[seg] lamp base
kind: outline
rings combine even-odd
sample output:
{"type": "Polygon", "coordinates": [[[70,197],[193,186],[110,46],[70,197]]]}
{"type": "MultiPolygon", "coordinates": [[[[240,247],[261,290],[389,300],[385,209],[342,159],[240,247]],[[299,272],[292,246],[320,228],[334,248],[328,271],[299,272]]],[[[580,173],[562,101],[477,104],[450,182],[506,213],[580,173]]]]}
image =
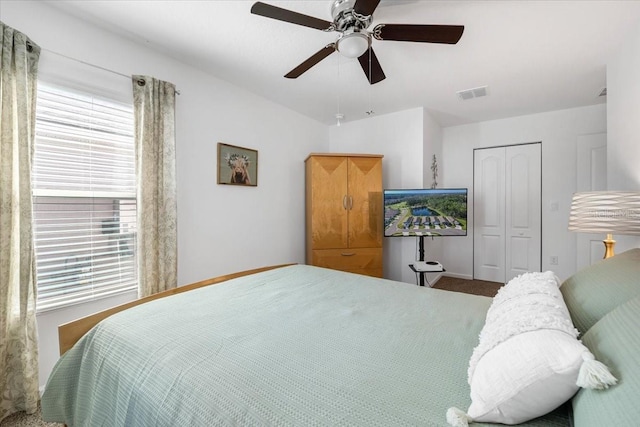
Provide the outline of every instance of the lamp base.
{"type": "Polygon", "coordinates": [[[607,234],[606,240],[602,240],[605,247],[605,253],[603,259],[606,259],[611,257],[615,255],[614,251],[614,247],[616,242],[613,238],[612,234],[607,234]]]}

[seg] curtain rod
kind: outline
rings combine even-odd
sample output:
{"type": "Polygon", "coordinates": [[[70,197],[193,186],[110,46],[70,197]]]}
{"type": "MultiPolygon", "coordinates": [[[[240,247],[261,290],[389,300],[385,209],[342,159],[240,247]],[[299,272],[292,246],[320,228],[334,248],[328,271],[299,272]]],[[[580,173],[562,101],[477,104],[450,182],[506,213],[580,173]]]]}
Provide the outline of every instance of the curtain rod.
{"type": "MultiPolygon", "coordinates": [[[[57,55],[76,62],[108,72],[117,75],[124,77],[130,80],[132,76],[128,75],[97,65],[81,60],[44,48],[41,48],[41,50],[57,55]]],[[[180,95],[180,90],[175,90],[176,95],[180,95]]]]}

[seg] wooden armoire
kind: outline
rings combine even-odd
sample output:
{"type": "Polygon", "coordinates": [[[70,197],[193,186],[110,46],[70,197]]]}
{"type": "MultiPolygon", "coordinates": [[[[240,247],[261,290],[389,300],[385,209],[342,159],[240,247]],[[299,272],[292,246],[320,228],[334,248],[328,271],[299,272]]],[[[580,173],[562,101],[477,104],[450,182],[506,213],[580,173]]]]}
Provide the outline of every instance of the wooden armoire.
{"type": "Polygon", "coordinates": [[[312,153],[306,160],[306,264],[378,277],[383,276],[383,248],[382,155],[342,154],[326,154],[312,153]]]}

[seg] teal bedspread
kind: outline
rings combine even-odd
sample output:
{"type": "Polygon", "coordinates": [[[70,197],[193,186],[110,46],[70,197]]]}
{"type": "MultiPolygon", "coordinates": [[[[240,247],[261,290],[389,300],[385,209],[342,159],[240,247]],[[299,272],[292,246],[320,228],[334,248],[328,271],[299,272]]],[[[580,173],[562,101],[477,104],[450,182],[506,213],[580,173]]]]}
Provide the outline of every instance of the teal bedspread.
{"type": "MultiPolygon", "coordinates": [[[[467,375],[468,362],[483,324],[491,298],[444,291],[303,265],[297,265],[256,274],[147,303],[112,316],[96,326],[57,362],[42,397],[42,418],[74,426],[342,426],[444,426],[446,411],[451,405],[466,409],[470,403],[467,375]]],[[[528,425],[567,425],[566,415],[556,413],[528,425]]]]}

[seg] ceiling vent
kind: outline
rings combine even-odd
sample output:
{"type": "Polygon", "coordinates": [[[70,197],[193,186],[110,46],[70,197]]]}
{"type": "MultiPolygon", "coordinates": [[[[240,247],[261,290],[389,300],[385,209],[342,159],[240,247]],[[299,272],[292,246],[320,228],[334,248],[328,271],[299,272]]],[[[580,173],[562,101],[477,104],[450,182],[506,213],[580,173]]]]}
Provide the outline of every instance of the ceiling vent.
{"type": "Polygon", "coordinates": [[[598,96],[600,97],[607,96],[607,89],[605,86],[600,92],[598,96]]]}
{"type": "Polygon", "coordinates": [[[488,95],[488,86],[481,86],[483,87],[471,88],[473,89],[464,90],[456,92],[459,98],[463,101],[486,96],[488,95]]]}

